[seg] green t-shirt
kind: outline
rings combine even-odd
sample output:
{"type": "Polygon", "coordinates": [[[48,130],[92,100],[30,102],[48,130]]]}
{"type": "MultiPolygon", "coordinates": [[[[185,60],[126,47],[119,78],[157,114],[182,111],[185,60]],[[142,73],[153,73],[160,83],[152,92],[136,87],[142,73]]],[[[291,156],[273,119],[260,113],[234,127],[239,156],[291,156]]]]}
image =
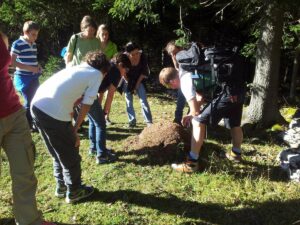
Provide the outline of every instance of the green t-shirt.
{"type": "Polygon", "coordinates": [[[101,49],[109,60],[110,59],[117,53],[117,50],[118,52],[116,44],[109,40],[107,45],[105,49],[101,49]]]}
{"type": "Polygon", "coordinates": [[[72,66],[77,65],[79,65],[82,61],[84,57],[89,51],[93,51],[100,50],[100,43],[98,39],[96,37],[91,39],[86,39],[81,37],[81,33],[79,33],[75,35],[72,35],[67,47],[67,52],[71,53],[73,54],[72,65],[72,66]],[[77,42],[76,39],[76,35],[77,35],[77,42]],[[76,45],[75,47],[75,43],[76,41],[76,45]]]}

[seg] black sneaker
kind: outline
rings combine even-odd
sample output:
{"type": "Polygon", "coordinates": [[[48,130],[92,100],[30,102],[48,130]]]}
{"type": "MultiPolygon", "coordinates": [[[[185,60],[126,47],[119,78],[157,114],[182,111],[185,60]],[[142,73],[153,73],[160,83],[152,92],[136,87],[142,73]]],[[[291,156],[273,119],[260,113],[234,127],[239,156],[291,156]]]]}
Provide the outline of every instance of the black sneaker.
{"type": "Polygon", "coordinates": [[[64,185],[57,185],[56,188],[55,192],[55,196],[59,198],[62,198],[66,197],[67,187],[64,185]]]}
{"type": "Polygon", "coordinates": [[[115,154],[110,151],[108,151],[105,156],[97,156],[96,159],[96,164],[100,165],[101,164],[110,163],[116,161],[117,157],[115,154]]]}
{"type": "Polygon", "coordinates": [[[74,203],[79,201],[90,196],[94,193],[94,188],[92,186],[88,186],[82,185],[81,187],[76,190],[71,192],[67,192],[66,199],[65,199],[67,203],[74,203]]]}
{"type": "Polygon", "coordinates": [[[132,128],[136,127],[136,123],[129,123],[128,126],[128,128],[132,128]]]}

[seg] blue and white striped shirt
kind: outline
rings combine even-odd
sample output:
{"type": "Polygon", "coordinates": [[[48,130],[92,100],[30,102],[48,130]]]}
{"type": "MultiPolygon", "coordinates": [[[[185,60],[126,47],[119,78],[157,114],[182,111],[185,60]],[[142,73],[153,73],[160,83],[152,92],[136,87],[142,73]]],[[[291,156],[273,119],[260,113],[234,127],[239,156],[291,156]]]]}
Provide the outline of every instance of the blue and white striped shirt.
{"type": "MultiPolygon", "coordinates": [[[[37,50],[36,43],[31,44],[27,42],[24,38],[25,37],[20,36],[19,40],[14,41],[11,48],[11,54],[13,54],[17,55],[17,57],[16,61],[25,65],[34,66],[38,66],[37,55],[37,50]]],[[[28,76],[36,76],[34,73],[27,70],[21,69],[17,67],[16,70],[15,75],[28,76]]]]}

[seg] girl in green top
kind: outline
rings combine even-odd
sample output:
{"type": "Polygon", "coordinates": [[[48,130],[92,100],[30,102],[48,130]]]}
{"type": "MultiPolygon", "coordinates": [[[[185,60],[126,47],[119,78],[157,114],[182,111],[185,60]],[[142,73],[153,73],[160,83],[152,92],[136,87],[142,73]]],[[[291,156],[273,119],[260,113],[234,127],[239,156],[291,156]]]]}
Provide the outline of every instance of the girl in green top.
{"type": "MultiPolygon", "coordinates": [[[[117,53],[117,48],[116,44],[109,39],[109,30],[107,25],[106,24],[102,24],[98,27],[97,36],[97,37],[100,41],[100,45],[101,51],[103,51],[107,58],[110,59],[117,53]]],[[[110,118],[109,120],[109,115],[115,91],[115,87],[114,89],[113,87],[108,89],[104,106],[104,111],[106,123],[106,125],[110,125],[111,123],[110,118]]],[[[102,101],[104,93],[100,93],[100,102],[102,101]]]]}
{"type": "Polygon", "coordinates": [[[88,16],[84,16],[82,20],[80,25],[81,31],[80,33],[72,35],[68,44],[67,49],[67,53],[65,58],[67,67],[68,66],[72,66],[80,64],[87,53],[87,52],[92,51],[100,50],[100,45],[99,41],[96,37],[97,26],[96,24],[91,17],[87,15],[88,16]]]}
{"type": "Polygon", "coordinates": [[[116,44],[109,39],[109,31],[107,25],[103,24],[102,24],[98,27],[97,36],[97,37],[100,41],[100,47],[102,51],[106,56],[109,59],[113,58],[113,57],[117,52],[117,48],[116,44]]]}

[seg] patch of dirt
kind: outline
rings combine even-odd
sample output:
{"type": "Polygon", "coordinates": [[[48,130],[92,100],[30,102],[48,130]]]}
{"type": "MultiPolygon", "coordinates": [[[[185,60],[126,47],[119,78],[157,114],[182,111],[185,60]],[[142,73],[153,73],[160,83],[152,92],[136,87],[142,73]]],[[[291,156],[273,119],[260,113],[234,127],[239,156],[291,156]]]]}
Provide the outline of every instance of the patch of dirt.
{"type": "Polygon", "coordinates": [[[181,126],[175,123],[168,121],[160,121],[150,126],[145,128],[140,134],[132,137],[127,138],[124,144],[125,151],[134,153],[138,155],[145,154],[148,156],[149,163],[150,162],[157,164],[162,164],[173,160],[178,158],[183,152],[182,150],[188,149],[190,142],[190,136],[188,132],[181,126]]]}

